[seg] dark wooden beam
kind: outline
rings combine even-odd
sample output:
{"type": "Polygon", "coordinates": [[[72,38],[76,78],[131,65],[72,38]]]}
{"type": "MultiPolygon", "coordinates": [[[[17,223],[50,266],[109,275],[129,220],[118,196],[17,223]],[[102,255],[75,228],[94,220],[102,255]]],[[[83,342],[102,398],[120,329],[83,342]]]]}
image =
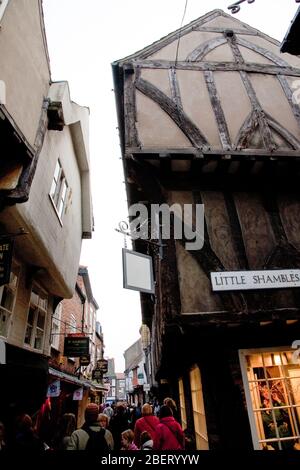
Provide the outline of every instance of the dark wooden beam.
{"type": "Polygon", "coordinates": [[[299,77],[300,75],[300,69],[289,65],[282,66],[282,65],[261,64],[255,63],[218,62],[210,61],[196,62],[178,61],[175,65],[175,61],[159,60],[144,60],[142,61],[138,60],[134,62],[134,66],[149,69],[168,69],[176,66],[176,70],[181,70],[204,71],[208,70],[213,71],[243,71],[251,73],[258,73],[276,75],[292,76],[299,77]]]}
{"type": "Polygon", "coordinates": [[[188,55],[186,58],[187,63],[188,62],[197,62],[195,61],[201,62],[206,55],[213,50],[222,45],[227,43],[227,39],[222,36],[220,36],[202,43],[190,53],[188,55]]]}
{"type": "Polygon", "coordinates": [[[204,74],[205,79],[210,99],[212,108],[214,112],[218,128],[219,136],[221,142],[224,150],[231,150],[231,142],[226,120],[219,96],[217,90],[216,85],[214,79],[213,72],[207,70],[204,74]]]}
{"type": "Polygon", "coordinates": [[[133,155],[138,159],[144,160],[145,159],[153,159],[155,160],[160,158],[159,154],[168,154],[173,159],[191,159],[195,157],[208,157],[220,159],[227,155],[231,155],[232,160],[243,160],[255,158],[257,160],[268,160],[271,158],[275,157],[286,161],[300,158],[300,151],[296,150],[290,150],[275,151],[271,152],[265,149],[248,149],[228,150],[228,151],[221,149],[202,149],[190,147],[178,149],[179,148],[150,148],[128,147],[126,150],[125,158],[131,159],[133,155]]]}
{"type": "Polygon", "coordinates": [[[133,70],[126,69],[124,72],[124,111],[125,133],[125,146],[140,146],[136,125],[136,107],[135,94],[134,79],[133,70]]]}
{"type": "Polygon", "coordinates": [[[166,112],[182,131],[185,135],[195,147],[200,147],[208,144],[205,138],[197,127],[188,117],[181,108],[177,107],[175,103],[166,95],[151,83],[143,79],[140,79],[135,82],[136,89],[155,102],[166,112]]]}

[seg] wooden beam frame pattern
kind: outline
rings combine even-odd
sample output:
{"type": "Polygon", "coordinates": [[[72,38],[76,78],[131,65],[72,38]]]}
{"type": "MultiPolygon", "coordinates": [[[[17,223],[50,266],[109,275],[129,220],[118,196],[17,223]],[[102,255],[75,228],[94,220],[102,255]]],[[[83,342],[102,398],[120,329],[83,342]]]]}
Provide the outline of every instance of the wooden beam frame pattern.
{"type": "Polygon", "coordinates": [[[291,89],[287,80],[287,77],[283,75],[278,75],[277,77],[280,83],[288,101],[293,112],[294,116],[297,121],[297,122],[300,127],[300,109],[299,105],[294,102],[293,97],[293,93],[291,89]]]}
{"type": "Polygon", "coordinates": [[[231,141],[226,121],[225,117],[217,91],[213,75],[213,72],[209,71],[205,71],[204,75],[212,106],[217,122],[220,140],[224,149],[229,151],[231,148],[231,141]]]}
{"type": "Polygon", "coordinates": [[[218,37],[211,40],[209,40],[201,44],[189,54],[186,58],[186,62],[202,61],[203,58],[210,52],[216,48],[222,45],[227,43],[227,42],[226,38],[222,37],[218,37]]]}
{"type": "Polygon", "coordinates": [[[181,38],[185,35],[189,33],[208,21],[210,21],[220,16],[220,11],[212,13],[209,13],[203,16],[201,20],[196,20],[188,25],[170,34],[163,39],[158,41],[146,48],[141,52],[128,57],[128,59],[136,56],[140,59],[148,58],[147,57],[154,54],[162,48],[167,46],[175,40],[181,38]]]}
{"type": "Polygon", "coordinates": [[[185,135],[195,147],[207,146],[208,144],[206,139],[201,132],[197,127],[188,117],[183,110],[176,106],[174,102],[160,90],[152,84],[141,78],[135,82],[135,87],[143,94],[151,99],[155,102],[166,112],[182,131],[185,135]]]}
{"type": "Polygon", "coordinates": [[[136,127],[136,105],[135,96],[134,77],[133,73],[129,73],[124,69],[124,107],[125,137],[125,147],[132,146],[138,147],[140,144],[136,127]]]}
{"type": "Polygon", "coordinates": [[[269,65],[253,63],[247,63],[239,64],[235,62],[223,62],[207,61],[197,62],[177,61],[179,62],[164,60],[137,60],[131,65],[138,68],[153,69],[169,69],[176,66],[176,70],[207,71],[243,71],[251,73],[258,73],[274,75],[279,75],[300,77],[300,69],[289,66],[269,65]]]}
{"type": "Polygon", "coordinates": [[[178,108],[179,106],[182,110],[183,109],[182,104],[179,86],[176,73],[176,68],[172,66],[169,70],[169,78],[172,98],[175,103],[178,108]]]}

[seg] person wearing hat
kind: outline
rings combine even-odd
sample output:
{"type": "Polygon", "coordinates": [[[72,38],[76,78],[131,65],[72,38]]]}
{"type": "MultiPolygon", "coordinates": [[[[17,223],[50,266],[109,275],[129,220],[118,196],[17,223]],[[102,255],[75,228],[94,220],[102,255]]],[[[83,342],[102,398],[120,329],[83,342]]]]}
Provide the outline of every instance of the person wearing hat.
{"type": "Polygon", "coordinates": [[[104,437],[105,431],[100,425],[99,420],[98,422],[99,409],[98,405],[94,403],[89,403],[85,410],[85,422],[83,426],[72,433],[69,442],[67,446],[67,450],[96,450],[100,452],[108,450],[105,438],[104,437]]]}

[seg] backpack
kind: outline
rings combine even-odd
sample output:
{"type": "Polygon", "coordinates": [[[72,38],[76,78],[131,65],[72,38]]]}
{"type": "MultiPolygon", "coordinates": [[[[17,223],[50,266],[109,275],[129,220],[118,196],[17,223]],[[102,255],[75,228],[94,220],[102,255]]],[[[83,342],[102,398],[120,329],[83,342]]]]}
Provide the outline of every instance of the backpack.
{"type": "Polygon", "coordinates": [[[85,431],[86,431],[89,436],[89,438],[86,445],[85,450],[93,453],[102,454],[109,451],[109,448],[107,442],[105,438],[105,431],[104,427],[99,429],[101,430],[97,431],[92,430],[89,426],[84,426],[81,428],[85,431]]]}

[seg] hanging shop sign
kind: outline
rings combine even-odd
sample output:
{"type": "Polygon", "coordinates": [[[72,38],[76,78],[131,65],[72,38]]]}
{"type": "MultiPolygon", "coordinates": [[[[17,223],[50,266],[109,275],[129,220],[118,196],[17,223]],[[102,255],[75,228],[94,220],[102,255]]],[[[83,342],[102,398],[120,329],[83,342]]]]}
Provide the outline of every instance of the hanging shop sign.
{"type": "Polygon", "coordinates": [[[130,289],[146,293],[155,294],[155,289],[153,273],[153,264],[152,257],[147,255],[142,254],[131,250],[122,249],[123,263],[123,288],[130,289]]]}
{"type": "Polygon", "coordinates": [[[89,355],[90,345],[90,341],[89,337],[85,336],[74,336],[68,335],[70,336],[65,337],[64,344],[64,356],[69,357],[78,357],[87,356],[89,355]]]}
{"type": "Polygon", "coordinates": [[[47,393],[47,397],[57,397],[59,396],[61,391],[60,386],[60,380],[55,380],[55,381],[50,384],[49,384],[47,393]]]}
{"type": "Polygon", "coordinates": [[[92,372],[92,377],[94,380],[98,380],[102,379],[103,373],[100,368],[95,368],[92,372]]]}
{"type": "Polygon", "coordinates": [[[80,366],[87,366],[89,365],[91,361],[90,359],[90,355],[86,355],[88,356],[81,356],[80,359],[80,366]]]}
{"type": "Polygon", "coordinates": [[[108,360],[104,359],[101,359],[97,360],[97,368],[100,369],[103,374],[106,373],[107,373],[108,369],[108,360]]]}
{"type": "Polygon", "coordinates": [[[83,399],[83,389],[82,387],[77,389],[73,392],[73,400],[75,401],[79,401],[83,399]]]}
{"type": "Polygon", "coordinates": [[[282,270],[269,270],[247,271],[210,272],[212,287],[212,291],[222,291],[245,290],[284,288],[300,287],[300,269],[284,269],[282,270]]]}
{"type": "Polygon", "coordinates": [[[12,239],[8,237],[2,238],[0,236],[0,286],[9,283],[10,277],[11,265],[12,259],[13,245],[13,241],[12,239]]]}

